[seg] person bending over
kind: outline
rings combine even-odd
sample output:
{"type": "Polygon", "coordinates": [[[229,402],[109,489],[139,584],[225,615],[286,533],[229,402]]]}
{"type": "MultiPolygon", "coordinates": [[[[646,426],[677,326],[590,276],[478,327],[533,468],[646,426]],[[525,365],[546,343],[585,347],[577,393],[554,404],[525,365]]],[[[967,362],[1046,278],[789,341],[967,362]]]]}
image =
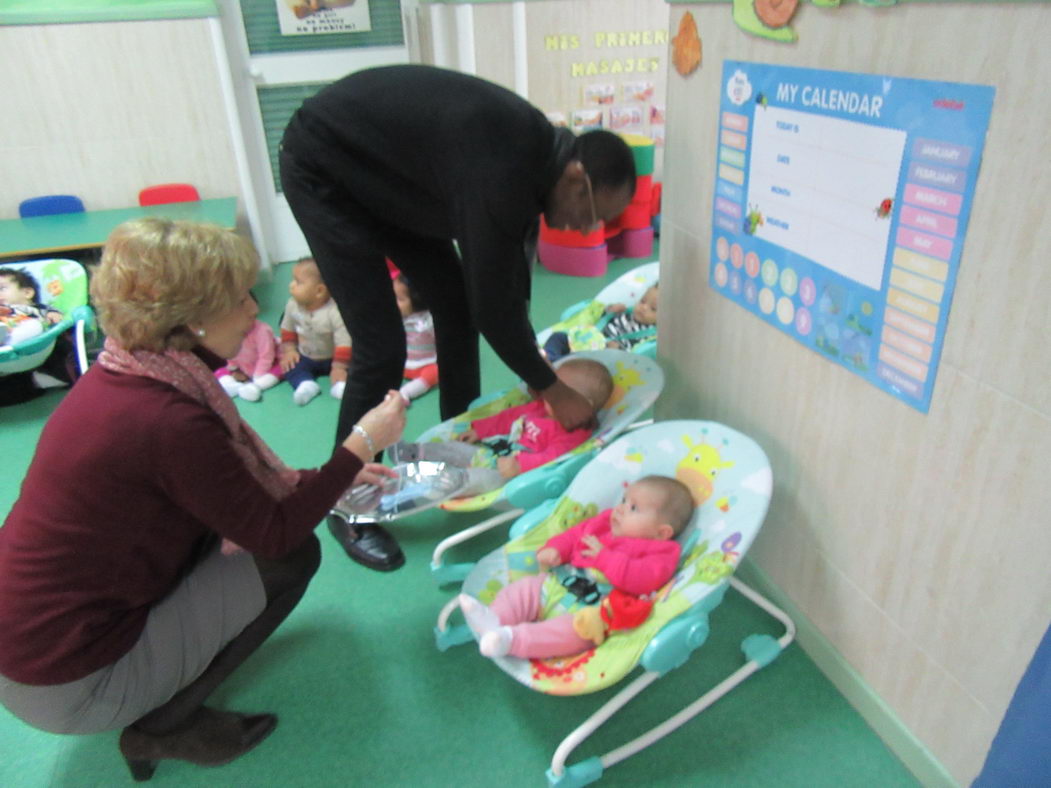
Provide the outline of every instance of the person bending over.
{"type": "MultiPolygon", "coordinates": [[[[422,294],[434,319],[438,366],[441,371],[440,412],[442,420],[463,412],[480,393],[479,334],[483,335],[505,365],[550,403],[557,420],[570,431],[587,425],[593,414],[589,402],[559,381],[540,355],[529,318],[531,267],[541,212],[551,227],[584,230],[616,217],[629,205],[635,190],[635,168],[630,146],[618,135],[600,129],[579,135],[553,126],[541,111],[511,91],[476,77],[430,66],[402,65],[360,70],[323,88],[296,111],[285,130],[279,155],[280,178],[286,198],[354,339],[354,351],[335,435],[338,443],[362,413],[402,382],[407,345],[384,258],[390,258],[422,294]]],[[[388,569],[401,550],[392,536],[377,525],[343,524],[340,539],[351,558],[375,569],[388,569]]]]}

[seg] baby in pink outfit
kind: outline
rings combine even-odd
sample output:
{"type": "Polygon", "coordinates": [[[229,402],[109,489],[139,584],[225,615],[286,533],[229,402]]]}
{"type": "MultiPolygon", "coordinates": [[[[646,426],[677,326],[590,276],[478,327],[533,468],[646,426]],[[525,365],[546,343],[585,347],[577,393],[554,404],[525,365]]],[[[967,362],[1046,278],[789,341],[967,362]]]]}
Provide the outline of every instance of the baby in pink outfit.
{"type": "Polygon", "coordinates": [[[277,356],[278,350],[278,343],[273,331],[265,322],[257,320],[245,338],[237,355],[215,373],[224,390],[232,397],[239,397],[247,401],[254,402],[261,398],[261,392],[274,386],[280,381],[281,371],[277,356]]]}
{"type": "MultiPolygon", "coordinates": [[[[557,458],[583,444],[594,431],[589,428],[567,430],[555,419],[550,404],[538,398],[523,404],[507,408],[488,417],[472,421],[468,429],[458,434],[455,440],[420,443],[399,442],[388,451],[395,464],[423,460],[440,462],[467,469],[468,486],[458,493],[463,496],[481,494],[502,487],[508,480],[557,458]]],[[[575,356],[564,361],[555,371],[561,381],[583,395],[592,404],[596,417],[613,393],[614,384],[608,368],[597,360],[575,356]]]]}
{"type": "Polygon", "coordinates": [[[617,592],[636,597],[652,593],[668,582],[676,573],[682,549],[675,539],[687,525],[694,511],[693,500],[688,488],[676,479],[662,476],[647,476],[628,486],[621,503],[549,539],[536,554],[541,574],[520,579],[501,589],[489,608],[465,593],[460,596],[461,609],[474,630],[480,634],[479,650],[486,657],[549,658],[577,654],[594,647],[597,642],[583,636],[574,625],[576,614],[568,613],[540,621],[543,606],[542,589],[549,568],[569,563],[576,568],[598,570],[617,592]]]}

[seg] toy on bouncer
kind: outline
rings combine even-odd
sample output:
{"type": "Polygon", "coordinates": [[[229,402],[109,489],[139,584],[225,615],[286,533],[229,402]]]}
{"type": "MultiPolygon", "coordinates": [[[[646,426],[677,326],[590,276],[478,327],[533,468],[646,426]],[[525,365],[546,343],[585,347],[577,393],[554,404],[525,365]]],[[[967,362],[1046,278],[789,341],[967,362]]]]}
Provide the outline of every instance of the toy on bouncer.
{"type": "Polygon", "coordinates": [[[443,607],[434,630],[439,650],[486,637],[476,614],[458,626],[449,622],[455,612],[464,608],[462,593],[487,606],[511,583],[538,575],[543,548],[570,528],[616,505],[628,486],[652,475],[675,478],[689,488],[695,508],[688,525],[677,538],[682,555],[673,576],[637,605],[637,595],[613,595],[609,578],[593,566],[567,580],[554,572],[533,585],[541,587],[540,616],[544,620],[572,612],[594,645],[584,643],[578,654],[524,658],[494,654],[492,662],[525,687],[553,695],[572,695],[598,691],[614,685],[640,665],[644,671],[569,735],[556,750],[547,777],[552,786],[580,786],[597,780],[606,768],[645,748],[711,705],[747,677],[776,658],[794,637],[794,626],[786,614],[732,576],[763,524],[772,491],[772,475],[767,457],[754,441],[731,428],[712,422],[683,420],[658,423],[624,434],[593,458],[563,492],[537,504],[513,523],[507,543],[466,568],[460,593],[443,607]],[[778,639],[766,634],[751,635],[741,643],[747,662],[717,686],[646,734],[606,754],[567,767],[566,760],[576,746],[638,694],[669,671],[684,664],[709,635],[709,616],[731,586],[784,624],[785,634],[778,639]]]}

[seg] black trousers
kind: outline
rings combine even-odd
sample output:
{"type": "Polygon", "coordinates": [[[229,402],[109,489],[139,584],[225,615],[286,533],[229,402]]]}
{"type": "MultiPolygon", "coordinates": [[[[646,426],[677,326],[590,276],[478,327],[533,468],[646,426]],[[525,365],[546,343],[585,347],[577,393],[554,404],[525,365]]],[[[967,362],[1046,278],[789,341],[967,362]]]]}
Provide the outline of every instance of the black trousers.
{"type": "Polygon", "coordinates": [[[279,156],[281,184],[285,195],[352,338],[352,355],[335,437],[338,446],[365,412],[381,402],[386,392],[401,385],[406,357],[406,337],[384,257],[390,257],[425,298],[433,317],[440,374],[440,413],[443,420],[463,412],[480,391],[478,331],[473,323],[467,299],[462,262],[451,240],[423,237],[397,228],[372,216],[344,185],[330,182],[322,173],[296,160],[284,149],[279,156]]]}

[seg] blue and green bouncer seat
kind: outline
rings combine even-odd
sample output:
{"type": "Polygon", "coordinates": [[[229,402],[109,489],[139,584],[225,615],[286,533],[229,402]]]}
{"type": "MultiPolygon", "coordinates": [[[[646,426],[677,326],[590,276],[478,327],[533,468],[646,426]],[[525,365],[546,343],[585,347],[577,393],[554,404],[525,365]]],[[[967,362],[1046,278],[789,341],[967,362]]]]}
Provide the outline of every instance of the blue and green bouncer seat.
{"type": "MultiPolygon", "coordinates": [[[[679,569],[673,579],[657,592],[649,618],[638,628],[613,632],[603,644],[576,655],[553,659],[500,658],[493,661],[515,680],[532,689],[553,695],[574,695],[607,689],[640,667],[643,673],[562,743],[547,774],[551,785],[576,786],[593,782],[609,766],[638,751],[685,722],[760,667],[772,661],[795,636],[791,619],[731,575],[757,536],[766,514],[772,491],[772,473],[766,454],[751,438],[716,422],[682,420],[661,422],[624,434],[592,459],[561,494],[536,506],[512,524],[509,541],[474,565],[463,582],[462,591],[489,604],[501,588],[518,578],[537,572],[536,553],[551,536],[618,503],[626,486],[645,475],[658,474],[677,478],[689,487],[697,504],[693,518],[679,538],[684,547],[679,569]],[[567,768],[565,758],[579,742],[652,681],[686,662],[692,652],[704,643],[709,633],[708,617],[731,585],[785,624],[786,636],[752,635],[741,644],[748,662],[723,683],[715,697],[705,696],[658,728],[613,752],[567,768]]],[[[441,651],[477,637],[465,624],[449,625],[449,618],[456,609],[455,599],[444,607],[434,634],[441,651]]],[[[544,616],[565,613],[567,590],[551,575],[544,585],[544,616]]]]}
{"type": "Polygon", "coordinates": [[[84,268],[76,261],[65,259],[46,259],[44,260],[8,262],[0,263],[0,268],[20,269],[31,275],[39,285],[38,299],[43,305],[62,313],[64,319],[51,326],[41,334],[14,345],[0,348],[0,376],[33,370],[40,366],[48,358],[61,334],[74,328],[74,341],[80,374],[85,373],[87,366],[85,332],[94,330],[95,322],[94,312],[88,304],[88,279],[84,268]]]}

